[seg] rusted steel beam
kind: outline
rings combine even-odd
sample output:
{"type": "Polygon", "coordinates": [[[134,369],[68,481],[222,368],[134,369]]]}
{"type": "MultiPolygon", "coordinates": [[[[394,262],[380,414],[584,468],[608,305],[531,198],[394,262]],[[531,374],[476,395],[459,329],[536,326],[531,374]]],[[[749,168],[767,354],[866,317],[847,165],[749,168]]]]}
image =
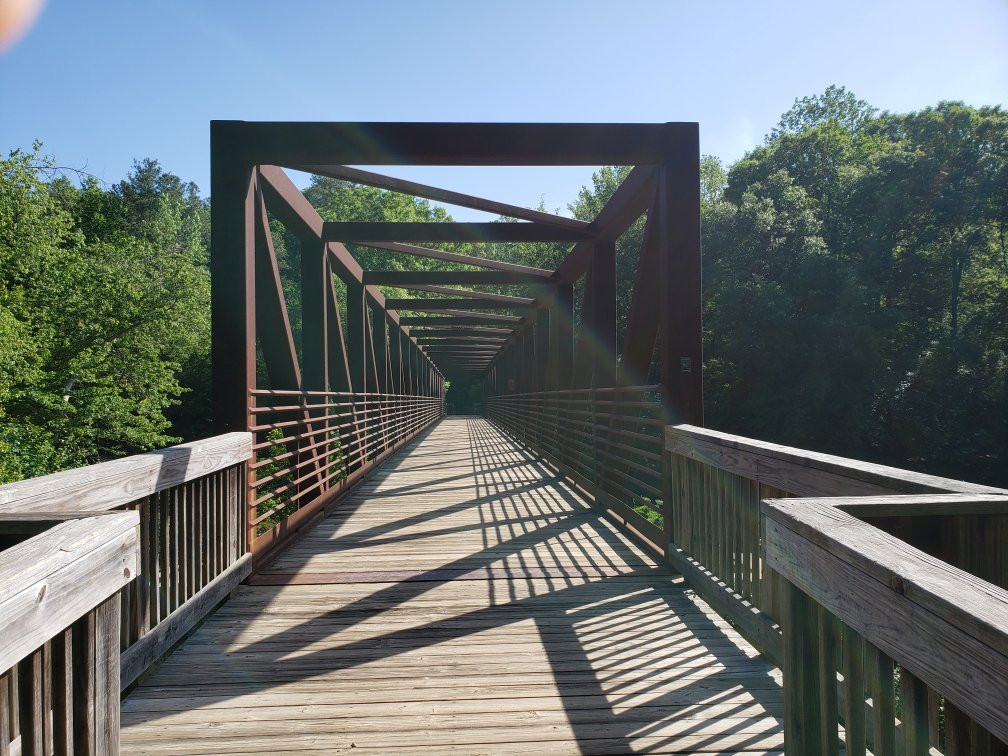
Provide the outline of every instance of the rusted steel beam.
{"type": "Polygon", "coordinates": [[[597,388],[610,387],[615,384],[617,355],[616,354],[616,262],[614,241],[599,241],[594,244],[592,268],[592,309],[583,320],[590,326],[592,338],[587,339],[591,347],[592,375],[592,385],[597,388]]]}
{"type": "Polygon", "coordinates": [[[504,304],[498,302],[473,299],[437,298],[418,298],[414,299],[387,299],[388,307],[401,311],[406,310],[421,312],[429,311],[453,310],[463,308],[486,310],[534,309],[535,305],[534,300],[527,304],[508,303],[504,304]]]}
{"type": "Polygon", "coordinates": [[[459,285],[538,285],[543,283],[544,279],[537,275],[500,271],[365,271],[363,277],[366,284],[405,287],[454,284],[459,285]]]}
{"type": "MultiPolygon", "coordinates": [[[[507,316],[500,318],[489,315],[473,312],[463,316],[453,315],[439,316],[435,315],[421,316],[402,316],[399,321],[405,326],[411,326],[411,333],[418,327],[436,327],[441,328],[464,327],[477,327],[490,325],[499,326],[504,326],[508,324],[519,322],[521,318],[517,316],[507,316]]],[[[447,314],[452,311],[443,311],[447,314]]]]}
{"type": "Polygon", "coordinates": [[[295,167],[302,171],[401,193],[523,220],[555,225],[559,227],[586,230],[589,224],[582,221],[470,195],[341,165],[306,165],[295,167]]]}
{"type": "Polygon", "coordinates": [[[330,326],[329,331],[329,368],[330,390],[339,391],[351,391],[351,385],[350,370],[345,339],[338,298],[334,285],[331,258],[326,256],[326,281],[328,293],[327,302],[327,309],[330,326]]]}
{"type": "Polygon", "coordinates": [[[694,133],[694,140],[691,146],[672,156],[668,165],[662,168],[659,180],[659,205],[660,287],[662,310],[661,344],[659,350],[662,367],[661,380],[675,422],[703,425],[702,362],[702,300],[700,208],[699,187],[699,134],[694,133]]]}
{"type": "MultiPolygon", "coordinates": [[[[617,189],[592,223],[591,228],[598,238],[616,241],[644,211],[653,196],[655,177],[655,167],[649,166],[635,166],[617,189]]],[[[590,244],[581,243],[576,245],[557,268],[557,278],[563,282],[572,283],[586,273],[591,263],[592,249],[590,244]]]]}
{"type": "Polygon", "coordinates": [[[415,284],[408,287],[413,290],[422,291],[454,297],[469,297],[475,300],[499,303],[503,305],[526,305],[533,304],[536,300],[532,298],[509,295],[503,295],[467,289],[460,289],[434,285],[415,284]]]}
{"type": "Polygon", "coordinates": [[[482,321],[493,321],[515,323],[522,321],[523,317],[519,316],[481,312],[474,312],[466,310],[454,309],[449,309],[439,313],[445,316],[445,320],[449,317],[458,318],[472,317],[482,321]]]}
{"type": "Polygon", "coordinates": [[[573,331],[574,321],[573,308],[574,296],[573,285],[568,283],[556,286],[549,304],[550,310],[549,325],[551,332],[549,358],[547,369],[547,385],[549,390],[567,389],[571,387],[574,353],[574,342],[573,331]]]}
{"type": "Polygon", "coordinates": [[[549,279],[555,275],[554,271],[479,257],[472,255],[455,253],[409,244],[393,242],[354,242],[361,246],[398,252],[424,258],[467,265],[486,269],[512,272],[538,276],[544,279],[549,279]]]}
{"type": "Polygon", "coordinates": [[[443,344],[447,342],[462,342],[467,344],[477,342],[484,344],[502,344],[507,341],[507,336],[498,336],[490,334],[436,334],[416,334],[416,341],[422,344],[443,344]]]}
{"type": "Polygon", "coordinates": [[[272,164],[293,167],[316,164],[369,165],[533,165],[554,166],[577,165],[636,165],[660,162],[668,151],[688,136],[689,123],[638,124],[488,123],[286,122],[212,121],[212,125],[249,164],[272,164]]]}
{"type": "Polygon", "coordinates": [[[534,391],[545,391],[547,387],[547,373],[550,350],[549,308],[541,307],[536,311],[536,319],[534,327],[535,333],[535,355],[534,370],[535,374],[534,391]]]}
{"type": "Polygon", "coordinates": [[[255,234],[255,306],[256,331],[271,387],[277,389],[301,389],[301,373],[271,235],[261,192],[257,192],[255,234]]]}
{"type": "Polygon", "coordinates": [[[620,364],[620,382],[625,385],[641,385],[646,382],[655,348],[662,308],[659,281],[659,256],[666,252],[658,247],[657,219],[661,211],[658,206],[659,194],[655,188],[642,243],[623,342],[620,364]]]}
{"type": "Polygon", "coordinates": [[[483,326],[446,326],[423,326],[411,328],[411,332],[414,337],[442,335],[478,335],[501,336],[506,337],[513,333],[513,329],[503,328],[491,328],[483,326]]]}
{"type": "Polygon", "coordinates": [[[562,228],[531,222],[499,223],[422,222],[324,222],[322,232],[322,239],[347,243],[361,242],[565,242],[589,239],[593,236],[586,231],[562,228]]]}
{"type": "Polygon", "coordinates": [[[211,125],[211,187],[214,197],[211,207],[211,247],[213,251],[210,261],[211,286],[214,294],[211,301],[212,402],[215,433],[246,430],[250,424],[248,405],[249,391],[255,388],[255,214],[256,182],[252,165],[235,153],[228,128],[211,125]]]}
{"type": "Polygon", "coordinates": [[[650,165],[635,166],[613,194],[590,225],[591,229],[599,238],[614,241],[620,237],[647,208],[653,194],[656,171],[655,167],[650,165]]]}

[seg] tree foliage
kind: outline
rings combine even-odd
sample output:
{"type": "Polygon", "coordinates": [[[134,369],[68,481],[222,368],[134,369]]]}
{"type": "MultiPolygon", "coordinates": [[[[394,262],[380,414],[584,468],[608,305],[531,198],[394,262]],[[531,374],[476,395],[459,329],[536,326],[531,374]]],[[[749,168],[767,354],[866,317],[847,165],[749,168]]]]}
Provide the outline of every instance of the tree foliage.
{"type": "MultiPolygon", "coordinates": [[[[950,101],[909,114],[881,113],[842,87],[829,87],[822,94],[798,99],[760,145],[730,167],[709,155],[701,160],[701,208],[703,225],[706,416],[710,426],[775,441],[974,480],[1008,485],[1008,115],[999,108],[974,108],[950,101]]],[[[149,160],[136,163],[128,178],[109,188],[85,178],[78,187],[60,176],[37,146],[0,160],[0,480],[16,479],[204,435],[209,430],[209,351],[208,210],[196,189],[149,160]]],[[[305,193],[327,221],[450,221],[446,211],[418,198],[318,177],[305,193]]],[[[568,252],[564,244],[437,244],[445,250],[554,269],[568,252]]],[[[296,238],[273,220],[274,243],[296,344],[300,350],[300,247],[296,238]]],[[[617,241],[618,333],[622,343],[643,233],[641,218],[617,241]]],[[[604,167],[569,207],[575,218],[593,219],[629,171],[624,167],[604,167]]],[[[352,245],[364,268],[374,270],[451,270],[458,265],[352,245]]],[[[472,402],[472,385],[452,385],[460,401],[472,402]]],[[[412,296],[408,291],[386,288],[389,296],[412,296]]]]}
{"type": "Polygon", "coordinates": [[[107,191],[89,179],[79,188],[51,173],[52,166],[36,148],[30,152],[15,151],[0,166],[0,480],[11,480],[164,445],[176,439],[179,429],[202,430],[199,396],[205,397],[209,289],[203,233],[206,209],[193,186],[186,186],[151,161],[137,164],[129,178],[107,191]],[[170,412],[188,392],[187,404],[173,433],[170,412]],[[185,375],[198,390],[186,392],[181,379],[185,375]]]}

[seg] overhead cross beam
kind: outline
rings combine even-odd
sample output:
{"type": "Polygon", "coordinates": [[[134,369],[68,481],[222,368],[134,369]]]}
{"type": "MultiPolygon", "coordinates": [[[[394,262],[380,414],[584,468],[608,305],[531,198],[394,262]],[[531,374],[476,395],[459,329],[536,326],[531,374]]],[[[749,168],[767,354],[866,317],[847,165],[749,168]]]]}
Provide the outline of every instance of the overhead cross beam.
{"type": "Polygon", "coordinates": [[[487,269],[529,274],[538,276],[544,279],[552,278],[556,273],[549,270],[465,254],[454,253],[415,245],[395,242],[357,241],[355,244],[372,248],[403,253],[413,256],[487,269]]]}
{"type": "Polygon", "coordinates": [[[491,223],[423,222],[324,222],[322,233],[323,239],[348,243],[365,242],[566,242],[590,239],[594,236],[586,230],[563,228],[536,222],[491,223]]]}
{"type": "Polygon", "coordinates": [[[435,315],[415,316],[407,316],[401,317],[401,324],[409,326],[435,326],[439,327],[460,326],[479,326],[489,324],[501,325],[509,323],[518,323],[523,319],[519,316],[514,316],[464,311],[463,315],[456,310],[443,310],[444,316],[435,315]]]}
{"type": "Polygon", "coordinates": [[[499,302],[478,299],[448,298],[399,298],[387,300],[387,305],[397,310],[406,310],[420,312],[452,310],[466,308],[481,310],[516,309],[532,309],[536,308],[535,299],[525,303],[511,303],[503,304],[499,302]]]}
{"type": "Polygon", "coordinates": [[[404,287],[451,284],[470,285],[535,285],[544,283],[543,277],[533,274],[501,271],[366,271],[363,277],[366,284],[404,287]]]}
{"type": "Polygon", "coordinates": [[[313,165],[570,166],[635,165],[660,163],[672,152],[690,148],[696,137],[696,124],[686,123],[645,124],[489,123],[296,122],[213,121],[211,127],[226,143],[218,151],[249,165],[271,164],[295,168],[313,165]]]}
{"type": "Polygon", "coordinates": [[[338,165],[334,166],[307,165],[295,167],[302,171],[427,199],[523,220],[538,222],[563,228],[587,230],[589,224],[580,220],[556,215],[427,185],[411,181],[379,174],[347,166],[338,165]]]}

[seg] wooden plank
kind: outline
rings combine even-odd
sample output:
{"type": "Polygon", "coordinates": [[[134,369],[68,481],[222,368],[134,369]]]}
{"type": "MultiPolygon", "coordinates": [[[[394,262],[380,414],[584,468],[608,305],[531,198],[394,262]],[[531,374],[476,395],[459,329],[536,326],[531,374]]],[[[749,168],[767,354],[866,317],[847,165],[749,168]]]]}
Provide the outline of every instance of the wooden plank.
{"type": "Polygon", "coordinates": [[[38,648],[18,663],[19,725],[21,752],[24,756],[43,756],[46,752],[46,743],[44,721],[48,716],[48,712],[43,707],[43,648],[38,648]]]}
{"type": "Polygon", "coordinates": [[[121,656],[119,671],[120,686],[123,690],[134,682],[142,673],[167,652],[220,603],[246,578],[251,574],[252,562],[251,554],[244,554],[211,581],[200,591],[190,598],[149,633],[128,648],[121,656]]]}
{"type": "Polygon", "coordinates": [[[0,669],[7,669],[131,581],[139,570],[138,512],[131,511],[84,518],[60,524],[45,533],[0,552],[0,635],[7,640],[0,648],[0,669]]]}
{"type": "Polygon", "coordinates": [[[796,506],[789,500],[775,502],[764,502],[767,562],[918,678],[999,737],[1008,739],[1008,600],[1008,593],[928,556],[898,540],[827,505],[796,506]]]}
{"type": "Polygon", "coordinates": [[[483,419],[444,419],[375,474],[210,618],[124,700],[124,751],[234,751],[333,746],[347,732],[356,748],[405,753],[416,746],[451,752],[576,749],[583,752],[641,749],[721,752],[782,745],[779,677],[733,629],[596,508],[573,487],[483,419]]]}
{"type": "Polygon", "coordinates": [[[94,753],[99,754],[117,754],[119,750],[120,723],[119,644],[120,604],[117,596],[113,596],[101,603],[92,611],[95,617],[94,632],[94,689],[95,695],[94,708],[95,712],[94,753]]]}
{"type": "Polygon", "coordinates": [[[666,428],[666,448],[670,451],[737,473],[754,480],[764,481],[800,496],[831,496],[903,493],[957,493],[1007,495],[1007,490],[944,478],[817,452],[765,442],[690,425],[680,424],[666,428]]]}
{"type": "Polygon", "coordinates": [[[146,453],[8,484],[0,486],[0,513],[41,511],[90,512],[109,510],[252,458],[252,435],[245,432],[234,432],[146,453]]]}

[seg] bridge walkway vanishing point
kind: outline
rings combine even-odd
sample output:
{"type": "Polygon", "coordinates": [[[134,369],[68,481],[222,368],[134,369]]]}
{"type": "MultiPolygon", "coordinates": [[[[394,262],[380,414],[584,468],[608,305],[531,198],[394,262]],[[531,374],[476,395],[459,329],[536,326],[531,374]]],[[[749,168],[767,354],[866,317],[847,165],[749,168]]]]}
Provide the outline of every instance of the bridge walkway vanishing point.
{"type": "Polygon", "coordinates": [[[122,702],[121,748],[124,753],[437,752],[480,753],[761,752],[782,750],[780,675],[722,619],[551,471],[483,418],[444,419],[404,448],[317,526],[246,584],[122,702]]]}

